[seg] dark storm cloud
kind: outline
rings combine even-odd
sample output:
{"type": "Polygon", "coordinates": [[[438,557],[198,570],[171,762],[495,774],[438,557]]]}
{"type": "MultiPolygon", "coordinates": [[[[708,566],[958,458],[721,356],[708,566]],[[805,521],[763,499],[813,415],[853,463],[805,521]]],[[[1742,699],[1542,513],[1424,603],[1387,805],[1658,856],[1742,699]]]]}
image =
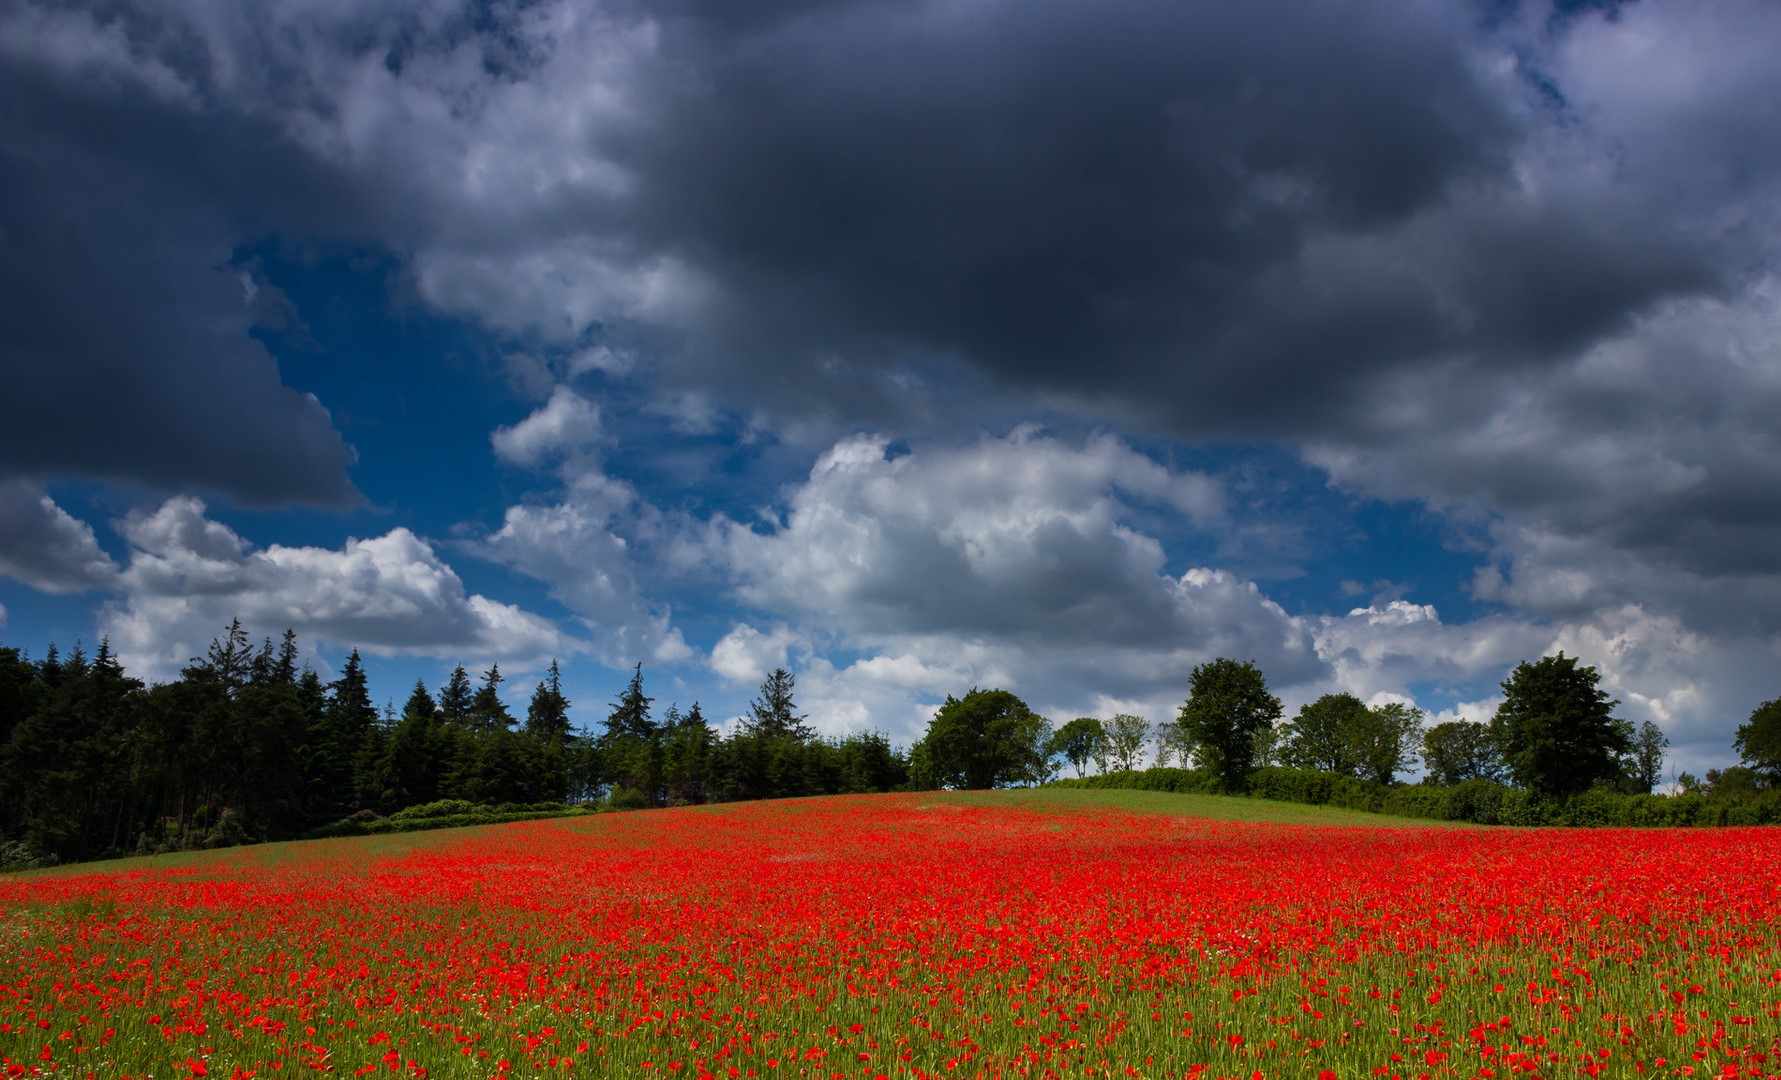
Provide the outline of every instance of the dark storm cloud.
{"type": "Polygon", "coordinates": [[[26,65],[7,65],[0,83],[0,240],[6,254],[0,268],[0,361],[6,372],[6,422],[0,425],[0,459],[6,472],[137,481],[171,491],[194,487],[222,491],[242,502],[338,503],[353,496],[344,472],[353,458],[320,403],[283,385],[273,359],[248,334],[252,316],[244,274],[227,266],[238,223],[229,219],[242,191],[304,190],[315,173],[292,155],[245,155],[241,166],[231,164],[227,124],[208,131],[194,118],[157,105],[133,88],[60,86],[26,65]],[[194,190],[194,180],[233,190],[194,190]]]}
{"type": "Polygon", "coordinates": [[[1367,407],[1372,375],[1455,353],[1486,363],[1543,363],[1617,326],[1658,298],[1717,285],[1708,252],[1652,219],[1643,204],[1521,197],[1512,174],[1529,123],[1503,85],[1482,73],[1463,20],[1368,3],[1207,5],[1035,3],[1016,5],[853,5],[741,28],[695,17],[667,23],[632,126],[598,133],[595,147],[638,178],[612,227],[640,250],[674,252],[718,285],[694,358],[699,376],[834,401],[858,397],[861,374],[886,364],[963,363],[1021,389],[1063,390],[1184,435],[1327,430],[1367,407]]]}

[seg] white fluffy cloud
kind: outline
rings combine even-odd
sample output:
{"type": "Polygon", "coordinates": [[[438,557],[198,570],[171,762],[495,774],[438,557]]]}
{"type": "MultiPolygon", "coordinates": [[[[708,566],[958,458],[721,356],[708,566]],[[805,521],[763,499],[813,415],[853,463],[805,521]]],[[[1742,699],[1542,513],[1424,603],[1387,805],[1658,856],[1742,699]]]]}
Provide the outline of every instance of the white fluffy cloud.
{"type": "Polygon", "coordinates": [[[535,466],[551,458],[567,456],[592,448],[599,442],[602,433],[600,413],[597,406],[565,386],[558,386],[545,404],[516,425],[498,428],[490,438],[496,456],[508,463],[525,466],[535,466]]]}
{"type": "MultiPolygon", "coordinates": [[[[1221,487],[1208,476],[1169,470],[1113,438],[1095,437],[1080,446],[1026,429],[956,447],[932,446],[898,454],[880,437],[843,439],[820,457],[805,482],[787,492],[787,512],[759,529],[720,518],[706,536],[711,561],[728,566],[743,602],[800,627],[804,637],[740,624],[713,651],[709,663],[728,678],[741,681],[788,650],[813,654],[799,685],[841,717],[870,722],[862,701],[901,724],[931,715],[934,699],[978,685],[1014,687],[1040,709],[1084,709],[1100,696],[1161,702],[1178,696],[1193,665],[1219,655],[1255,657],[1277,682],[1300,683],[1323,676],[1307,626],[1270,601],[1254,583],[1210,567],[1169,574],[1164,546],[1149,529],[1220,530],[1226,519],[1221,487]],[[808,643],[814,632],[860,658],[837,662],[808,643]]],[[[892,734],[920,734],[916,725],[892,734]]]]}
{"type": "Polygon", "coordinates": [[[1157,639],[1157,630],[1179,625],[1182,597],[1205,594],[1211,581],[1170,582],[1159,576],[1167,559],[1159,542],[1137,525],[1145,512],[1165,512],[1175,521],[1205,527],[1223,520],[1218,483],[1200,474],[1172,472],[1112,438],[1099,437],[1078,448],[1023,428],[1004,438],[987,438],[960,448],[929,448],[898,456],[880,436],[843,439],[818,459],[806,482],[792,493],[784,520],[763,533],[733,521],[720,526],[722,554],[740,577],[742,598],[768,610],[804,612],[858,634],[901,635],[944,631],[1018,641],[1068,638],[1118,643],[1157,639]]]}
{"type": "Polygon", "coordinates": [[[1332,688],[1370,701],[1401,693],[1412,684],[1457,688],[1499,678],[1514,664],[1537,655],[1550,643],[1553,631],[1525,618],[1491,615],[1460,624],[1445,624],[1433,606],[1395,600],[1353,610],[1344,616],[1324,616],[1314,621],[1317,654],[1330,665],[1332,688]]]}
{"type": "Polygon", "coordinates": [[[786,666],[789,646],[800,639],[788,627],[778,626],[765,634],[747,623],[738,623],[712,648],[708,665],[725,680],[739,684],[758,683],[772,670],[786,666]]]}
{"type": "Polygon", "coordinates": [[[0,480],[0,576],[11,577],[44,592],[59,594],[85,591],[112,585],[118,571],[117,563],[99,547],[92,527],[68,514],[40,489],[22,480],[0,480]]]}
{"type": "Polygon", "coordinates": [[[132,513],[117,526],[133,550],[119,581],[125,596],[102,611],[101,628],[132,672],[155,678],[171,675],[235,617],[258,633],[275,634],[288,626],[309,642],[379,653],[532,661],[585,649],[538,615],[467,591],[458,575],[422,540],[403,527],[371,539],[349,539],[341,549],[273,545],[259,550],[224,524],[206,518],[204,503],[192,497],[175,497],[151,513],[132,513]]]}
{"type": "Polygon", "coordinates": [[[596,653],[603,662],[619,669],[641,661],[672,663],[692,655],[666,607],[648,602],[639,585],[629,542],[620,531],[621,524],[647,527],[653,513],[641,504],[633,487],[590,470],[571,481],[557,503],[513,506],[505,512],[501,528],[486,537],[463,546],[472,553],[548,584],[552,596],[576,613],[593,636],[596,653]]]}

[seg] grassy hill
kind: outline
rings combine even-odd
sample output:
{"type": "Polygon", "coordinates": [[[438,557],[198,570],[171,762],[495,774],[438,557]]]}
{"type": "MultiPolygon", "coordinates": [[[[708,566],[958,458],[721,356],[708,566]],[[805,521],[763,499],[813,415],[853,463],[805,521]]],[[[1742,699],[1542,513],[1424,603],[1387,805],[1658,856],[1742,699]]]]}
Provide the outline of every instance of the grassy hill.
{"type": "Polygon", "coordinates": [[[1107,809],[1234,822],[1385,828],[1469,827],[1458,823],[1403,817],[1318,805],[1309,805],[1251,797],[1176,793],[1135,790],[1046,787],[978,792],[947,792],[941,798],[979,805],[1029,806],[1088,811],[1107,809]]]}

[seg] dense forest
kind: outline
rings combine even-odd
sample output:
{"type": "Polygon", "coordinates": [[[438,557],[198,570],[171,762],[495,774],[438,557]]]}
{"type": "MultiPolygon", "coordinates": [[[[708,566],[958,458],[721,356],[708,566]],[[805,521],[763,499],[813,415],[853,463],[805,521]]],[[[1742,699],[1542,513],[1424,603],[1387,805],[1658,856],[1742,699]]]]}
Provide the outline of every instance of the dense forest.
{"type": "Polygon", "coordinates": [[[707,723],[696,702],[683,712],[675,703],[655,714],[639,664],[598,733],[573,728],[556,661],[532,691],[523,717],[514,717],[502,697],[502,673],[492,664],[475,684],[460,664],[436,692],[418,682],[401,707],[376,708],[356,649],[329,683],[302,662],[295,632],[255,645],[237,620],[173,681],[150,686],[128,674],[103,640],[94,654],[48,648],[40,659],[0,646],[0,845],[0,861],[12,866],[300,837],[353,817],[374,818],[447,799],[480,806],[585,803],[598,798],[617,808],[834,793],[884,791],[907,784],[908,762],[881,733],[867,732],[838,740],[820,739],[795,711],[793,677],[781,669],[767,678],[749,716],[726,736],[707,723]]]}

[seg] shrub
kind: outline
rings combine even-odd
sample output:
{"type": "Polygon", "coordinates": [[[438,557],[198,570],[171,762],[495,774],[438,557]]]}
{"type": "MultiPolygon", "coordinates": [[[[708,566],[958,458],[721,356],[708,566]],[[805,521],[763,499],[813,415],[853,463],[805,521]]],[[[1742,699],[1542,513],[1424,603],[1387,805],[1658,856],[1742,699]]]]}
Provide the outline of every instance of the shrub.
{"type": "Polygon", "coordinates": [[[46,854],[26,840],[0,840],[0,871],[13,871],[35,869],[56,865],[58,860],[52,855],[46,854]]]}
{"type": "Polygon", "coordinates": [[[609,795],[606,804],[608,809],[617,810],[634,810],[647,809],[652,805],[650,799],[643,793],[633,788],[617,788],[609,795]]]}
{"type": "Polygon", "coordinates": [[[1449,789],[1443,815],[1444,819],[1485,824],[1502,824],[1503,802],[1510,789],[1493,781],[1472,778],[1449,789]]]}

